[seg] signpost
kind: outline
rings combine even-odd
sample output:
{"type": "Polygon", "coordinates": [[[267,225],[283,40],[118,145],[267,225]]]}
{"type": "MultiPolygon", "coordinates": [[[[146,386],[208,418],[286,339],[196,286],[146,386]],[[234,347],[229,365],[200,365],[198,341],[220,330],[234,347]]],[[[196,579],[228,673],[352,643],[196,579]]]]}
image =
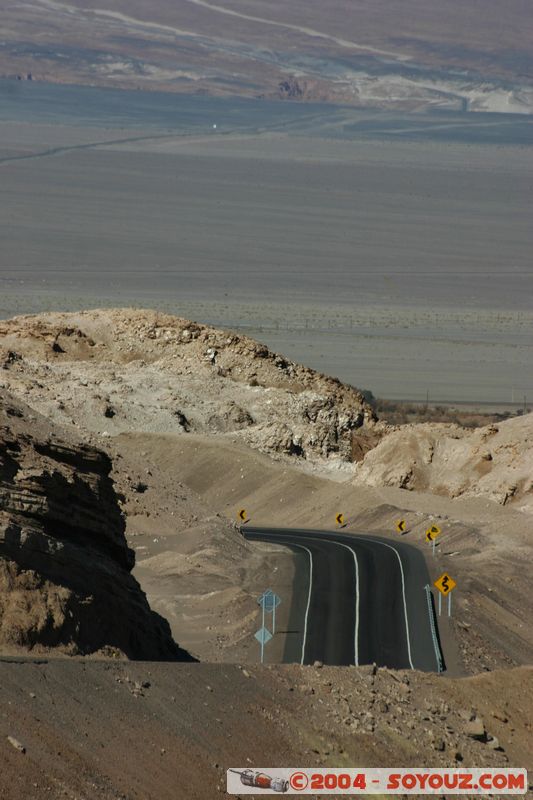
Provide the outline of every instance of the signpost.
{"type": "Polygon", "coordinates": [[[457,585],[456,581],[447,573],[445,571],[434,583],[435,587],[439,590],[439,616],[441,615],[442,605],[442,597],[448,597],[448,617],[451,617],[451,593],[457,585]]]}
{"type": "Polygon", "coordinates": [[[267,628],[263,626],[256,632],[255,637],[260,644],[261,650],[261,663],[264,663],[264,647],[267,642],[272,638],[272,634],[266,629],[267,628]]]}
{"type": "Polygon", "coordinates": [[[255,633],[255,637],[261,645],[261,663],[264,663],[264,646],[272,638],[275,633],[275,627],[276,621],[275,619],[277,606],[281,603],[281,598],[270,589],[268,589],[258,598],[257,602],[262,610],[262,621],[261,628],[255,633]],[[272,614],[272,634],[265,626],[265,615],[267,612],[272,614]]]}

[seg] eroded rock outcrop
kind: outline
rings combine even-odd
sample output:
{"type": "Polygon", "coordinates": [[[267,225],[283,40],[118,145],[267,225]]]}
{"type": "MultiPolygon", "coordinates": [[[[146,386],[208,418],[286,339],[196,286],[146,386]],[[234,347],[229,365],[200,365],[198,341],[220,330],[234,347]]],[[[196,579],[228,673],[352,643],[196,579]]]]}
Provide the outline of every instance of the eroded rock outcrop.
{"type": "Polygon", "coordinates": [[[53,648],[68,654],[100,653],[137,659],[164,660],[189,659],[189,655],[174,643],[167,621],[150,610],[146,597],[131,573],[135,558],[124,537],[124,522],[110,476],[111,464],[108,456],[96,449],[71,439],[33,411],[6,393],[0,393],[0,649],[45,651],[53,648]]]}
{"type": "Polygon", "coordinates": [[[533,414],[472,430],[454,424],[432,423],[406,425],[389,430],[355,467],[356,480],[374,486],[393,486],[410,490],[426,491],[452,497],[486,497],[502,505],[512,503],[523,511],[533,512],[533,414]]]}
{"type": "Polygon", "coordinates": [[[31,406],[67,427],[74,425],[92,433],[113,435],[133,430],[162,433],[199,433],[233,435],[267,453],[322,460],[329,459],[348,462],[361,457],[383,433],[372,409],[358,390],[288,359],[246,336],[147,310],[114,309],[68,314],[46,314],[16,318],[0,323],[0,338],[5,354],[0,382],[17,395],[24,394],[31,406]]]}

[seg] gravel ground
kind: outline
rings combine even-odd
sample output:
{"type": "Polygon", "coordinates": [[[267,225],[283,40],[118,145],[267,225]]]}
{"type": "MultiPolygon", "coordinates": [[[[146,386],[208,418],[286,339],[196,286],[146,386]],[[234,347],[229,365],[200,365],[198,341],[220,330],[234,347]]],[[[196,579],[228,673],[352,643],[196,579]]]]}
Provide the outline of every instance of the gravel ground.
{"type": "Polygon", "coordinates": [[[361,668],[242,667],[226,665],[182,665],[77,661],[0,661],[0,696],[2,704],[0,747],[2,762],[0,796],[10,800],[63,800],[173,800],[177,797],[205,800],[225,795],[225,772],[228,767],[319,766],[510,766],[533,767],[533,741],[530,722],[533,705],[533,671],[525,668],[456,681],[428,675],[361,668]],[[25,748],[24,754],[7,740],[10,735],[25,748]]]}

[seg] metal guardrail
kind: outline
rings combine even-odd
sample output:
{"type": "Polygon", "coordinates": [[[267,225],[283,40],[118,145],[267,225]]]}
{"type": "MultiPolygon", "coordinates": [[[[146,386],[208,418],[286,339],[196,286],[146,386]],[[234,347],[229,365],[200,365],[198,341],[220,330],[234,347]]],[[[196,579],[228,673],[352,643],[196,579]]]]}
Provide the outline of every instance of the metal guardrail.
{"type": "Polygon", "coordinates": [[[437,632],[435,613],[432,597],[431,587],[427,583],[424,588],[426,595],[431,632],[435,653],[437,665],[437,672],[441,674],[444,670],[444,661],[437,632]]]}

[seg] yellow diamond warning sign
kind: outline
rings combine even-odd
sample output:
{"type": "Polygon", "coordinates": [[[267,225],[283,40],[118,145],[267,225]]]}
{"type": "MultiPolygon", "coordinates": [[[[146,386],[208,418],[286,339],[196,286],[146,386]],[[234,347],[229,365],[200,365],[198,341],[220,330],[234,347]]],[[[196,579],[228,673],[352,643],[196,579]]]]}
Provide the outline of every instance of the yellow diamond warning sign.
{"type": "Polygon", "coordinates": [[[442,595],[446,596],[458,585],[454,580],[448,573],[443,573],[434,583],[435,587],[440,591],[442,595]]]}

